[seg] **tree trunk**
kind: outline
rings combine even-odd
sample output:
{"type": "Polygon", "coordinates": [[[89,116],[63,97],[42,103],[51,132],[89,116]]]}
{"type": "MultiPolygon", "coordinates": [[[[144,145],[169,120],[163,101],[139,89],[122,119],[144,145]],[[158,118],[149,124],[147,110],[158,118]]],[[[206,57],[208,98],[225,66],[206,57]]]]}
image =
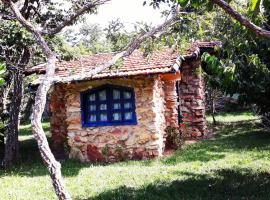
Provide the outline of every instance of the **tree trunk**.
{"type": "Polygon", "coordinates": [[[59,162],[57,162],[50,149],[46,136],[42,127],[41,118],[42,118],[42,114],[44,110],[46,102],[46,98],[48,91],[52,84],[52,79],[55,69],[56,56],[52,56],[48,59],[48,63],[47,72],[45,77],[39,86],[35,98],[35,102],[31,119],[32,127],[32,131],[35,138],[37,140],[39,149],[43,160],[49,171],[56,194],[60,200],[70,200],[71,197],[65,187],[63,179],[61,173],[61,166],[59,162]]]}
{"type": "Polygon", "coordinates": [[[213,124],[215,127],[217,124],[215,117],[216,112],[215,105],[215,97],[213,94],[212,99],[212,103],[211,108],[212,112],[213,124]]]}
{"type": "Polygon", "coordinates": [[[22,99],[23,93],[23,85],[22,87],[23,81],[23,74],[19,71],[21,70],[16,71],[14,75],[14,91],[10,107],[10,118],[7,130],[5,146],[5,153],[3,162],[4,168],[9,168],[14,164],[20,160],[19,142],[18,140],[19,116],[22,99]]]}
{"type": "Polygon", "coordinates": [[[13,75],[8,69],[8,73],[5,78],[5,85],[2,86],[0,92],[1,92],[0,95],[0,116],[1,120],[3,120],[2,115],[5,111],[6,113],[7,99],[8,95],[11,88],[13,84],[13,75]]]}
{"type": "Polygon", "coordinates": [[[33,34],[37,42],[40,46],[47,59],[46,73],[41,82],[36,93],[32,116],[31,115],[32,132],[37,142],[40,153],[44,163],[48,169],[54,188],[56,194],[60,200],[71,200],[71,197],[66,188],[61,174],[61,163],[57,162],[52,153],[49,146],[46,136],[42,127],[41,118],[42,120],[42,114],[44,110],[46,102],[46,98],[48,91],[52,84],[55,72],[56,56],[49,47],[47,43],[41,35],[39,31],[28,21],[23,17],[18,8],[11,0],[5,1],[2,0],[2,2],[6,3],[12,11],[14,15],[21,24],[29,31],[33,34]]]}
{"type": "Polygon", "coordinates": [[[211,88],[211,90],[210,88],[208,92],[209,94],[209,99],[211,114],[213,121],[213,126],[216,126],[217,123],[216,122],[215,116],[216,112],[215,105],[215,90],[211,88]]]}
{"type": "Polygon", "coordinates": [[[19,128],[19,119],[23,94],[23,77],[24,79],[23,73],[30,60],[30,51],[26,48],[25,48],[20,59],[18,63],[19,63],[15,68],[13,77],[13,94],[10,107],[9,113],[9,123],[7,129],[6,136],[5,149],[5,153],[3,161],[3,164],[4,168],[9,168],[14,164],[20,160],[19,142],[18,138],[19,128]]]}
{"type": "Polygon", "coordinates": [[[8,114],[6,109],[7,105],[7,99],[11,86],[12,88],[13,80],[13,75],[10,73],[9,72],[5,78],[5,85],[3,85],[0,89],[0,163],[1,167],[3,165],[2,160],[4,156],[4,148],[5,150],[4,138],[6,127],[6,123],[8,120],[8,114]]]}
{"type": "Polygon", "coordinates": [[[261,116],[262,122],[263,127],[269,132],[270,132],[270,113],[269,112],[265,112],[267,113],[263,113],[261,116]]]}

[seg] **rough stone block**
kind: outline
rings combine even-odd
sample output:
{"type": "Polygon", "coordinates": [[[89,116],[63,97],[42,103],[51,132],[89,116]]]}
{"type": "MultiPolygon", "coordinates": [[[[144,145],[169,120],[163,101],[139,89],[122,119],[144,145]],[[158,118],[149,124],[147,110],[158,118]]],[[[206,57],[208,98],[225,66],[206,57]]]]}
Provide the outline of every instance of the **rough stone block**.
{"type": "Polygon", "coordinates": [[[87,144],[87,155],[89,160],[92,161],[96,162],[99,161],[103,161],[105,160],[103,156],[98,150],[98,148],[94,145],[89,144],[88,146],[87,144]]]}

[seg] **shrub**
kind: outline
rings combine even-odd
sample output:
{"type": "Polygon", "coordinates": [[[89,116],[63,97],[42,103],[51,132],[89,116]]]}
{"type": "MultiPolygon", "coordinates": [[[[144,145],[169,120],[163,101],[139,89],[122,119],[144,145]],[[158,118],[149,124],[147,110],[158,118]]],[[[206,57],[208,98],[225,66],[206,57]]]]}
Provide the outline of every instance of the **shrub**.
{"type": "Polygon", "coordinates": [[[175,127],[169,126],[165,129],[165,131],[167,135],[165,147],[168,149],[177,149],[181,148],[181,147],[184,143],[184,134],[180,131],[179,127],[175,127]]]}
{"type": "Polygon", "coordinates": [[[108,144],[106,144],[105,147],[103,147],[101,152],[103,156],[104,156],[106,161],[108,161],[109,156],[110,152],[110,149],[108,144]]]}
{"type": "Polygon", "coordinates": [[[116,155],[120,161],[122,161],[126,160],[127,156],[127,154],[124,150],[124,147],[120,145],[117,145],[116,150],[115,148],[116,155]]]}

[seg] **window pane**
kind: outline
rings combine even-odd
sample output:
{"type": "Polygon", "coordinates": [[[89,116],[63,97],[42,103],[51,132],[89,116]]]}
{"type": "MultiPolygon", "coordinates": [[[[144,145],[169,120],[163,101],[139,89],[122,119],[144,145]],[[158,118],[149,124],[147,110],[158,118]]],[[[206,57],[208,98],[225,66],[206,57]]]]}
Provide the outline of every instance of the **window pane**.
{"type": "Polygon", "coordinates": [[[100,110],[107,110],[107,104],[100,104],[100,110]]]}
{"type": "Polygon", "coordinates": [[[119,103],[114,103],[113,105],[113,109],[121,109],[121,104],[119,103]]]}
{"type": "Polygon", "coordinates": [[[90,114],[90,118],[89,121],[92,122],[96,122],[96,115],[92,114],[91,116],[90,114]]]}
{"type": "Polygon", "coordinates": [[[96,111],[96,105],[90,105],[90,111],[96,111]]]}
{"type": "Polygon", "coordinates": [[[115,100],[120,99],[120,91],[119,90],[115,90],[114,88],[113,93],[113,99],[115,100]]]}
{"type": "Polygon", "coordinates": [[[100,121],[107,121],[107,114],[103,113],[101,114],[100,115],[100,121]]]}
{"type": "Polygon", "coordinates": [[[95,94],[90,94],[89,97],[89,101],[95,101],[96,99],[96,98],[95,94]]]}
{"type": "Polygon", "coordinates": [[[124,108],[127,109],[131,109],[132,108],[132,104],[129,102],[125,103],[124,104],[124,108]]]}
{"type": "Polygon", "coordinates": [[[125,120],[131,120],[132,118],[132,112],[126,112],[124,115],[125,120]]]}
{"type": "Polygon", "coordinates": [[[131,92],[125,91],[127,92],[122,93],[124,94],[124,99],[130,99],[131,97],[131,92]]]}
{"type": "Polygon", "coordinates": [[[113,113],[113,119],[114,121],[118,121],[121,120],[121,113],[113,113]]]}
{"type": "Polygon", "coordinates": [[[99,100],[101,101],[106,100],[106,90],[103,90],[99,92],[99,100]]]}

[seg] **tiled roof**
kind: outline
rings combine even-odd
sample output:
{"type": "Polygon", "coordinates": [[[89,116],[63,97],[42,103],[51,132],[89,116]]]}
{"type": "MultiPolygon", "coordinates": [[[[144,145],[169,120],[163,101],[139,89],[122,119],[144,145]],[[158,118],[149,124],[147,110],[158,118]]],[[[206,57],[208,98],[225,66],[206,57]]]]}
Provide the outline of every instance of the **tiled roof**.
{"type": "MultiPolygon", "coordinates": [[[[119,76],[130,76],[134,75],[147,74],[166,73],[174,71],[174,66],[177,62],[178,54],[171,49],[163,49],[165,50],[155,52],[148,57],[145,57],[141,51],[137,50],[133,52],[130,56],[123,58],[123,60],[119,62],[118,67],[116,66],[111,69],[108,69],[96,75],[92,78],[118,77],[119,76]]],[[[76,60],[59,62],[57,63],[55,76],[62,77],[67,77],[71,75],[77,75],[85,73],[90,71],[96,67],[108,61],[112,58],[113,54],[109,53],[104,53],[95,55],[83,56],[76,60]]],[[[190,49],[184,57],[191,57],[197,55],[197,51],[201,48],[213,48],[218,42],[204,42],[202,43],[194,43],[190,49]]],[[[33,67],[29,71],[37,73],[44,73],[45,68],[45,64],[44,64],[33,67]]]]}
{"type": "MultiPolygon", "coordinates": [[[[172,50],[168,49],[167,50],[153,53],[149,58],[143,56],[143,52],[137,50],[133,52],[130,56],[126,57],[119,61],[118,66],[111,68],[113,69],[108,69],[94,76],[93,78],[99,78],[121,76],[126,76],[142,74],[163,73],[172,71],[172,67],[176,61],[177,57],[177,54],[172,52],[172,50]]],[[[97,54],[95,55],[85,56],[75,61],[63,62],[58,64],[58,70],[56,73],[57,76],[66,76],[78,74],[87,72],[100,65],[108,61],[112,58],[112,54],[97,54]]]]}

